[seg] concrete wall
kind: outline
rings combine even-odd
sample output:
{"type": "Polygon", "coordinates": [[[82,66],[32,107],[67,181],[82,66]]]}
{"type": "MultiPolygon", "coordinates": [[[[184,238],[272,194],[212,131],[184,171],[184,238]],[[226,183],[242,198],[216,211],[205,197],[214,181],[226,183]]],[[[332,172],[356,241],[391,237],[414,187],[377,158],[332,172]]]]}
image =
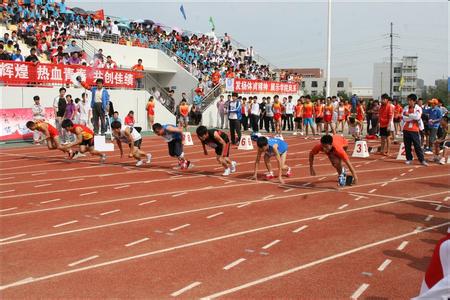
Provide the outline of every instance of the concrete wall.
{"type": "MultiPolygon", "coordinates": [[[[52,107],[54,98],[59,94],[59,87],[47,88],[15,87],[0,87],[0,109],[13,108],[31,108],[33,104],[33,96],[39,95],[41,99],[41,104],[45,107],[52,107]]],[[[119,116],[123,120],[126,115],[130,110],[134,110],[137,126],[141,126],[143,130],[147,130],[147,123],[145,106],[150,95],[147,91],[125,90],[108,90],[112,102],[115,110],[119,112],[119,116]]],[[[155,102],[155,122],[164,123],[169,123],[173,124],[175,121],[175,116],[171,113],[159,102],[155,102]]],[[[81,94],[86,90],[79,88],[68,88],[66,94],[70,94],[74,98],[81,98],[81,94]]]]}

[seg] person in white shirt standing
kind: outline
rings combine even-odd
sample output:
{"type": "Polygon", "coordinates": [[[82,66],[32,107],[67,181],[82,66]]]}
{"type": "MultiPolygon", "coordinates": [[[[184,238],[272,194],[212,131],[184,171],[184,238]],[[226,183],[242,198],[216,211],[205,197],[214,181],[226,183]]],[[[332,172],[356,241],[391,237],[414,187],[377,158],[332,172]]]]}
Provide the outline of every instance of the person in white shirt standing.
{"type": "Polygon", "coordinates": [[[90,104],[87,100],[87,93],[82,93],[82,99],[80,103],[79,101],[79,124],[89,127],[91,127],[90,124],[90,120],[92,116],[92,110],[90,104]]]}
{"type": "Polygon", "coordinates": [[[259,124],[260,112],[261,112],[257,97],[256,96],[251,99],[253,99],[253,103],[250,104],[251,106],[250,110],[251,114],[251,123],[253,132],[255,133],[259,132],[259,124]]]}
{"type": "MultiPolygon", "coordinates": [[[[288,96],[288,101],[285,106],[286,117],[286,121],[285,125],[287,122],[288,131],[292,131],[293,129],[293,119],[294,109],[295,107],[293,102],[292,104],[292,96],[288,96]]],[[[283,126],[283,130],[285,130],[285,126],[283,126]]]]}
{"type": "MultiPolygon", "coordinates": [[[[34,122],[41,121],[45,120],[45,111],[41,104],[40,103],[40,98],[39,96],[35,96],[33,97],[34,103],[32,110],[33,116],[33,120],[34,122]]],[[[40,145],[41,136],[42,134],[39,130],[35,130],[33,134],[33,140],[35,145],[40,145]]]]}

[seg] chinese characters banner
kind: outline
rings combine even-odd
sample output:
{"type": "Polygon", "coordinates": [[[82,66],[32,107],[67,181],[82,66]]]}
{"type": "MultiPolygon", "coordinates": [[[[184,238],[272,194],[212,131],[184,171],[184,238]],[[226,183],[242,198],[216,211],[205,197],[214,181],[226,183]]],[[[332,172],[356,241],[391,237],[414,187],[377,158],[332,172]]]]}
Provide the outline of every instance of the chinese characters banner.
{"type": "Polygon", "coordinates": [[[261,80],[251,80],[236,78],[234,78],[233,91],[239,93],[250,93],[254,94],[265,93],[295,94],[298,93],[298,89],[299,87],[298,83],[286,82],[263,81],[261,80]]]}
{"type": "Polygon", "coordinates": [[[134,88],[135,84],[136,72],[130,71],[107,69],[101,69],[83,66],[73,65],[47,64],[39,64],[35,65],[32,63],[8,61],[0,61],[0,82],[3,82],[7,85],[20,85],[31,84],[35,85],[42,84],[53,84],[57,85],[72,84],[72,76],[76,73],[80,74],[81,78],[88,83],[94,83],[95,79],[102,78],[104,81],[104,86],[108,87],[127,88],[134,88]]]}

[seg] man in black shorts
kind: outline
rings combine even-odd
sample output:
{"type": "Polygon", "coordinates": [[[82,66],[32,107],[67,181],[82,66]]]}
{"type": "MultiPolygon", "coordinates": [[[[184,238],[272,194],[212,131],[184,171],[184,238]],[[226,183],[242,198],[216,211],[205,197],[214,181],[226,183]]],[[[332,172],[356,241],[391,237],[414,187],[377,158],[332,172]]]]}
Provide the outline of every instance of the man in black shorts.
{"type": "Polygon", "coordinates": [[[200,140],[202,144],[205,156],[207,154],[206,145],[214,149],[217,156],[217,161],[224,167],[224,171],[223,176],[228,176],[236,171],[236,162],[231,160],[229,157],[230,147],[230,141],[227,134],[219,130],[213,129],[208,129],[204,126],[199,126],[196,130],[197,135],[200,140]]]}

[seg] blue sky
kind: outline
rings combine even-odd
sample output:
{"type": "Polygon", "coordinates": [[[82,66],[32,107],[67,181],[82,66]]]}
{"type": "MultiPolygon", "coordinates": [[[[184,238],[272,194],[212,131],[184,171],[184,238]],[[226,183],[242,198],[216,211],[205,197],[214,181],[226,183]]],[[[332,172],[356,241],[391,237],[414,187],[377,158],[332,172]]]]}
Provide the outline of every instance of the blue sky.
{"type": "MultiPolygon", "coordinates": [[[[197,1],[174,2],[136,1],[127,2],[114,0],[96,1],[79,1],[67,1],[68,6],[77,6],[87,9],[105,9],[105,14],[134,19],[150,19],[164,24],[201,32],[210,32],[209,17],[213,17],[216,27],[216,33],[221,34],[227,32],[236,40],[246,45],[252,45],[257,52],[273,64],[282,67],[318,67],[326,70],[327,3],[323,1],[258,2],[254,1],[244,3],[235,1],[222,2],[216,1],[201,2],[197,1]],[[183,3],[187,17],[187,22],[182,18],[179,8],[183,3]]],[[[333,1],[332,39],[332,77],[349,77],[355,86],[372,86],[373,63],[388,60],[389,50],[383,47],[389,45],[389,40],[386,35],[390,30],[389,23],[394,21],[394,30],[400,37],[395,39],[394,44],[399,47],[394,52],[394,56],[400,58],[404,55],[419,55],[419,77],[424,79],[426,84],[434,84],[434,80],[447,76],[450,44],[448,37],[449,28],[448,17],[450,10],[447,1],[374,1],[333,1]]]]}

